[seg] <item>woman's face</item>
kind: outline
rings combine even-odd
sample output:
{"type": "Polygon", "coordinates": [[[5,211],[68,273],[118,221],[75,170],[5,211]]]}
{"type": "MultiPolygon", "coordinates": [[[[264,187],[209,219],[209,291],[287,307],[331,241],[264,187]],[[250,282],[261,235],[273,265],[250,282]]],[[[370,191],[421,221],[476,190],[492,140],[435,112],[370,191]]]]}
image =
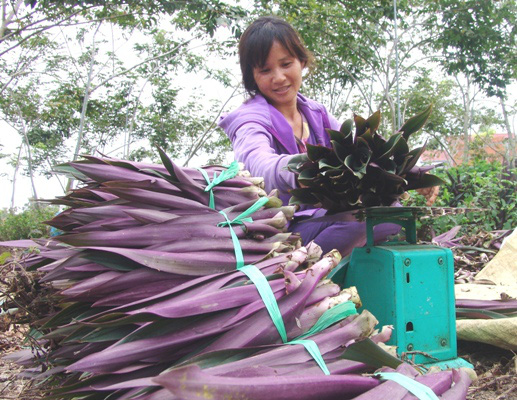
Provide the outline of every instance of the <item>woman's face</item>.
{"type": "Polygon", "coordinates": [[[253,76],[261,94],[266,97],[275,108],[280,109],[291,106],[296,105],[297,94],[301,86],[302,80],[302,71],[304,67],[298,58],[294,57],[278,42],[274,40],[266,61],[263,67],[255,67],[253,70],[253,76]]]}

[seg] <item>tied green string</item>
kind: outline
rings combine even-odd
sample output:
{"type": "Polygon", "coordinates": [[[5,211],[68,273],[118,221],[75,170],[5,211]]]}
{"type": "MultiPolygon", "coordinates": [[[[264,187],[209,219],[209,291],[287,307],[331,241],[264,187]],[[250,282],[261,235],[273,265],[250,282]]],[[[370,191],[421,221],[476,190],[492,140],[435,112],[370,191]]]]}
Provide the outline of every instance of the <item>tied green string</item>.
{"type": "Polygon", "coordinates": [[[243,222],[254,222],[250,216],[250,215],[257,211],[269,201],[269,198],[265,197],[261,197],[263,198],[258,199],[254,204],[242,213],[230,221],[222,211],[219,212],[225,215],[226,221],[221,222],[216,226],[221,227],[230,226],[234,224],[243,224],[243,222]]]}
{"type": "Polygon", "coordinates": [[[332,325],[338,322],[351,315],[357,314],[357,311],[355,305],[352,301],[347,301],[347,302],[339,304],[326,311],[322,315],[311,329],[305,333],[296,338],[296,340],[305,338],[314,334],[318,333],[332,325]]]}
{"type": "Polygon", "coordinates": [[[295,339],[288,342],[284,323],[276,299],[266,278],[258,268],[253,265],[244,265],[244,256],[238,239],[233,229],[232,224],[241,224],[245,221],[251,221],[250,215],[256,211],[265,204],[269,200],[266,198],[261,198],[252,206],[231,221],[223,211],[219,211],[224,217],[226,221],[218,224],[218,226],[229,226],[236,258],[237,269],[245,274],[254,284],[257,289],[274,324],[284,344],[295,345],[303,345],[308,352],[326,375],[331,375],[327,367],[317,344],[312,340],[304,338],[317,333],[325,329],[329,326],[353,314],[357,314],[354,304],[350,301],[337,305],[323,314],[309,331],[295,339]]]}
{"type": "Polygon", "coordinates": [[[226,214],[222,211],[220,211],[227,221],[235,251],[237,269],[247,275],[248,278],[253,282],[259,293],[273,322],[279,333],[283,342],[287,342],[287,336],[284,323],[275,297],[270,286],[265,277],[259,269],[253,265],[244,265],[244,259],[241,246],[237,237],[226,214]]]}
{"type": "Polygon", "coordinates": [[[422,400],[440,400],[436,395],[432,390],[432,389],[424,385],[419,382],[404,375],[396,372],[380,372],[373,375],[383,380],[390,380],[395,382],[402,386],[419,399],[422,400]]]}
{"type": "Polygon", "coordinates": [[[298,340],[293,340],[285,344],[296,345],[298,344],[303,345],[308,352],[313,358],[318,365],[324,373],[326,375],[330,375],[330,371],[328,369],[319,349],[318,345],[312,340],[302,339],[298,340]]]}
{"type": "Polygon", "coordinates": [[[246,265],[237,269],[239,270],[247,275],[249,279],[253,282],[259,293],[274,324],[278,331],[283,343],[287,343],[287,335],[281,312],[280,311],[274,294],[266,278],[260,270],[255,265],[246,265]]]}
{"type": "Polygon", "coordinates": [[[244,258],[242,250],[237,236],[231,225],[231,223],[228,218],[228,217],[224,211],[219,211],[220,214],[222,214],[228,223],[228,227],[230,228],[230,232],[234,249],[234,251],[236,259],[236,266],[237,270],[240,270],[244,265],[244,258]]]}
{"type": "Polygon", "coordinates": [[[201,173],[205,179],[207,183],[207,185],[204,191],[209,193],[209,206],[211,209],[215,209],[215,200],[213,191],[213,187],[223,182],[228,179],[234,178],[237,174],[239,170],[239,166],[237,161],[233,161],[227,169],[222,171],[218,176],[216,172],[214,172],[214,177],[212,181],[210,179],[206,171],[201,168],[197,168],[201,173]]]}
{"type": "Polygon", "coordinates": [[[354,302],[348,301],[347,302],[339,304],[326,311],[322,315],[311,329],[290,342],[286,343],[292,345],[299,344],[303,345],[319,366],[326,375],[330,375],[330,372],[327,367],[316,343],[312,340],[303,339],[319,332],[349,316],[357,313],[354,302]]]}
{"type": "Polygon", "coordinates": [[[233,161],[227,169],[222,171],[218,177],[214,171],[214,178],[205,189],[205,191],[213,190],[212,189],[213,187],[223,182],[228,179],[234,178],[237,174],[239,170],[239,166],[237,161],[233,161]]]}
{"type": "MultiPolygon", "coordinates": [[[[210,189],[209,194],[209,206],[211,209],[215,209],[215,200],[213,190],[210,189]]],[[[204,169],[200,168],[197,168],[201,173],[205,179],[208,185],[209,184],[212,183],[211,182],[209,177],[207,173],[204,169]]],[[[206,187],[205,190],[206,192],[206,187]]]]}

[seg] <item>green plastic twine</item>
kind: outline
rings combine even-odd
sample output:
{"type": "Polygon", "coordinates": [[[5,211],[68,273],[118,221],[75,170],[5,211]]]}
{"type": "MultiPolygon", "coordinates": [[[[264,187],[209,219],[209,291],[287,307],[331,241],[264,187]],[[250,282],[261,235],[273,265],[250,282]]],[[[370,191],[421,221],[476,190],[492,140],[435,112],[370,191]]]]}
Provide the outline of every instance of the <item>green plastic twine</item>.
{"type": "Polygon", "coordinates": [[[326,375],[331,375],[322,356],[318,346],[313,340],[302,339],[300,340],[295,340],[285,343],[291,345],[303,345],[308,352],[313,358],[318,365],[324,373],[326,375]]]}
{"type": "Polygon", "coordinates": [[[214,177],[212,181],[210,179],[206,171],[201,168],[197,168],[201,173],[207,182],[207,186],[204,190],[205,192],[209,192],[209,207],[215,210],[215,200],[213,191],[213,187],[223,182],[228,179],[234,178],[237,174],[239,170],[239,166],[237,161],[233,161],[227,169],[222,171],[219,176],[214,171],[214,177]]]}
{"type": "Polygon", "coordinates": [[[303,339],[319,332],[349,316],[357,313],[357,311],[354,303],[348,300],[347,302],[339,304],[328,310],[322,315],[311,329],[304,334],[285,344],[299,344],[303,345],[319,366],[326,375],[330,375],[330,372],[327,367],[316,343],[312,340],[303,339]]]}
{"type": "Polygon", "coordinates": [[[404,375],[396,372],[380,372],[373,375],[383,380],[390,380],[395,382],[402,386],[419,399],[422,400],[440,400],[436,395],[432,390],[432,389],[424,385],[419,382],[404,375]]]}
{"type": "Polygon", "coordinates": [[[347,301],[347,302],[339,304],[326,311],[322,315],[311,329],[304,334],[296,338],[296,340],[305,338],[312,335],[317,333],[338,322],[351,315],[357,314],[357,311],[355,305],[352,301],[347,301]]]}
{"type": "Polygon", "coordinates": [[[278,331],[283,343],[287,343],[287,336],[285,327],[281,313],[279,309],[278,304],[270,286],[266,278],[260,270],[255,265],[246,265],[237,269],[239,270],[247,275],[249,279],[253,282],[257,289],[273,322],[278,331]]]}
{"type": "Polygon", "coordinates": [[[249,279],[253,282],[259,293],[272,320],[279,333],[283,343],[291,345],[303,345],[319,366],[326,375],[331,375],[327,367],[317,344],[312,340],[304,338],[317,333],[325,329],[329,326],[353,314],[357,314],[355,306],[351,301],[337,305],[324,313],[310,330],[304,334],[293,340],[288,342],[284,323],[276,299],[266,278],[256,266],[252,265],[244,265],[244,258],[241,246],[232,226],[234,224],[241,224],[246,221],[253,221],[249,216],[263,206],[269,200],[266,198],[261,198],[249,208],[231,221],[223,211],[219,211],[227,221],[218,224],[219,227],[229,226],[236,258],[237,269],[247,275],[249,279]]]}
{"type": "Polygon", "coordinates": [[[244,265],[244,260],[241,246],[237,237],[226,214],[222,211],[220,211],[227,221],[232,239],[236,258],[237,269],[247,275],[250,280],[254,283],[265,305],[268,312],[284,343],[287,341],[287,337],[284,323],[276,299],[266,278],[258,268],[253,265],[244,265]]]}
{"type": "Polygon", "coordinates": [[[261,197],[263,198],[258,199],[254,204],[242,213],[230,221],[224,213],[220,211],[225,217],[226,221],[221,222],[216,226],[221,227],[230,226],[234,224],[243,224],[243,222],[251,222],[253,221],[250,215],[257,211],[269,201],[269,198],[265,197],[261,197]]]}

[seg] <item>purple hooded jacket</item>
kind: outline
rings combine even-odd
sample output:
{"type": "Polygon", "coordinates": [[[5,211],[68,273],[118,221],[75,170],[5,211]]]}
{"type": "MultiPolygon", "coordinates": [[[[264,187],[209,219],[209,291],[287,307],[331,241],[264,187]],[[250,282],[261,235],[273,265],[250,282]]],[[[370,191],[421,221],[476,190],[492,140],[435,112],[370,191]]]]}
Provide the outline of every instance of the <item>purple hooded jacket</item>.
{"type": "MultiPolygon", "coordinates": [[[[269,104],[263,96],[259,94],[244,103],[236,110],[221,118],[219,125],[227,134],[232,143],[236,160],[243,163],[253,176],[259,176],[264,177],[267,193],[273,189],[278,189],[282,200],[286,205],[290,197],[288,190],[296,187],[295,175],[286,168],[288,162],[291,156],[300,153],[291,127],[285,118],[276,108],[269,104]]],[[[310,127],[311,134],[307,143],[318,144],[330,147],[330,139],[324,128],[339,129],[340,125],[336,119],[328,114],[324,106],[303,96],[298,93],[298,107],[305,117],[310,127]]]]}
{"type": "MultiPolygon", "coordinates": [[[[278,188],[280,197],[286,205],[290,197],[288,190],[296,187],[295,175],[286,168],[291,156],[300,153],[292,129],[283,115],[260,95],[242,104],[239,108],[221,118],[219,125],[226,133],[232,142],[236,160],[243,162],[252,175],[264,177],[266,192],[278,188]]],[[[325,215],[324,209],[311,209],[294,214],[298,217],[289,226],[290,231],[300,233],[304,244],[313,240],[322,247],[324,253],[336,248],[344,255],[349,254],[353,248],[363,246],[366,241],[365,223],[356,222],[308,222],[307,218],[325,215]]],[[[308,143],[324,145],[330,147],[330,139],[324,128],[339,129],[340,125],[338,121],[328,114],[324,106],[298,94],[298,107],[305,117],[310,127],[310,135],[308,143]]],[[[397,233],[400,227],[389,224],[375,226],[375,240],[384,240],[387,235],[397,233]]]]}

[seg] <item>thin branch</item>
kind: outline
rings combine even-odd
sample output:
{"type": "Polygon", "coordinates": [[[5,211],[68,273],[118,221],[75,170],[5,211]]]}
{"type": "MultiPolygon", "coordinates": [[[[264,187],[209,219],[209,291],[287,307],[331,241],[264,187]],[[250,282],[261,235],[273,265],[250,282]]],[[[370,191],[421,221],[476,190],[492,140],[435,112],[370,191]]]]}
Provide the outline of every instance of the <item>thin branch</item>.
{"type": "Polygon", "coordinates": [[[0,95],[3,95],[4,92],[14,80],[23,75],[23,71],[29,64],[30,63],[25,63],[20,72],[15,73],[10,76],[8,81],[4,84],[0,90],[0,95]]]}
{"type": "MultiPolygon", "coordinates": [[[[59,21],[50,25],[41,28],[36,26],[46,21],[50,21],[49,17],[45,16],[39,19],[23,25],[23,28],[15,30],[11,33],[0,39],[0,43],[14,36],[18,35],[22,32],[32,32],[31,35],[32,36],[50,28],[60,26],[65,22],[84,11],[88,11],[99,6],[93,4],[72,13],[59,21]],[[32,29],[35,25],[37,28],[32,29]]],[[[112,19],[117,19],[128,14],[118,15],[96,19],[80,21],[63,26],[75,26],[87,24],[91,24],[112,19]]],[[[17,18],[20,22],[24,19],[28,20],[35,15],[40,14],[40,10],[37,9],[27,14],[22,18],[17,18]]],[[[66,11],[61,11],[57,13],[61,15],[71,9],[71,8],[66,11]]]]}
{"type": "Polygon", "coordinates": [[[368,107],[371,114],[372,112],[372,108],[368,97],[364,91],[360,84],[354,76],[350,72],[347,67],[343,67],[343,69],[347,75],[351,78],[354,83],[359,90],[365,101],[368,105],[368,107]]]}
{"type": "Polygon", "coordinates": [[[404,104],[404,107],[402,111],[401,121],[403,121],[405,120],[405,116],[407,109],[407,108],[411,102],[412,98],[413,100],[413,95],[409,95],[406,100],[404,104]]]}
{"type": "Polygon", "coordinates": [[[13,175],[12,190],[11,201],[10,210],[14,210],[15,194],[17,175],[20,166],[22,147],[23,149],[23,139],[21,144],[20,142],[20,144],[17,157],[13,175]]]}
{"type": "MultiPolygon", "coordinates": [[[[98,71],[92,78],[92,80],[100,74],[109,63],[111,60],[113,64],[113,73],[112,73],[114,77],[121,76],[115,74],[115,56],[116,52],[124,45],[120,44],[117,49],[113,48],[113,52],[111,56],[102,64],[98,70],[98,71]]],[[[102,85],[108,82],[110,80],[108,79],[104,81],[99,85],[102,85]]],[[[127,71],[122,71],[121,75],[123,75],[128,72],[129,72],[129,70],[127,71]]],[[[133,30],[137,28],[135,26],[131,32],[131,36],[133,34],[133,30]]],[[[140,24],[136,25],[139,26],[140,24]]]]}
{"type": "Polygon", "coordinates": [[[195,37],[191,38],[175,47],[175,48],[169,51],[153,57],[147,59],[139,63],[138,63],[127,69],[106,79],[91,89],[91,93],[97,89],[105,84],[111,80],[119,76],[124,75],[133,70],[144,64],[148,63],[154,60],[159,59],[175,52],[180,48],[186,45],[195,39],[201,37],[201,33],[195,37]]]}
{"type": "Polygon", "coordinates": [[[212,122],[208,128],[201,136],[197,143],[191,151],[190,149],[190,153],[183,165],[183,166],[187,166],[190,161],[197,152],[206,141],[208,139],[209,133],[211,133],[216,124],[217,120],[228,103],[235,95],[240,86],[240,84],[236,85],[232,93],[228,98],[225,103],[221,106],[218,113],[212,121],[212,122]]]}
{"type": "Polygon", "coordinates": [[[36,208],[40,208],[39,207],[37,202],[38,198],[34,181],[32,161],[31,150],[26,128],[21,110],[19,106],[17,106],[17,111],[22,132],[23,136],[25,140],[28,162],[29,175],[31,183],[34,200],[36,201],[36,208]]]}
{"type": "MultiPolygon", "coordinates": [[[[23,31],[29,31],[31,27],[39,24],[45,21],[49,21],[49,18],[45,16],[46,17],[24,24],[22,29],[19,28],[12,31],[12,32],[5,36],[0,37],[0,43],[14,36],[19,35],[23,31]]],[[[35,15],[39,14],[39,9],[34,10],[29,12],[22,17],[16,18],[21,26],[23,20],[30,21],[31,17],[35,16],[35,15]]],[[[40,28],[35,28],[38,29],[40,28]]]]}
{"type": "Polygon", "coordinates": [[[502,110],[505,127],[507,131],[508,139],[508,149],[507,151],[508,155],[507,160],[508,158],[508,164],[511,168],[515,162],[516,156],[516,142],[514,134],[511,129],[511,128],[506,108],[503,97],[499,97],[500,103],[502,110]]]}
{"type": "Polygon", "coordinates": [[[51,74],[50,71],[37,71],[27,72],[26,70],[30,67],[34,66],[35,61],[39,59],[44,53],[44,48],[37,49],[36,45],[31,48],[27,48],[25,54],[23,51],[19,54],[19,58],[18,63],[15,68],[15,72],[10,74],[9,79],[6,83],[5,82],[0,90],[0,96],[6,90],[13,81],[19,77],[29,75],[30,73],[35,74],[47,75],[56,78],[58,75],[51,74]],[[32,55],[31,54],[32,51],[34,51],[32,55]]]}
{"type": "MultiPolygon", "coordinates": [[[[92,9],[98,6],[92,5],[93,6],[86,7],[69,15],[65,18],[53,24],[38,28],[23,39],[21,39],[12,46],[1,52],[0,53],[0,57],[4,54],[18,47],[32,37],[37,36],[50,29],[60,26],[67,27],[84,25],[114,20],[125,16],[128,14],[118,15],[96,19],[75,22],[66,24],[66,22],[79,15],[84,11],[92,9]]],[[[48,20],[48,18],[42,18],[27,25],[22,29],[13,32],[5,37],[0,39],[0,43],[13,36],[19,34],[22,30],[28,32],[30,31],[29,27],[34,26],[48,20]]]]}
{"type": "Polygon", "coordinates": [[[77,66],[76,57],[74,57],[70,48],[68,44],[68,41],[66,36],[61,26],[60,29],[60,31],[64,39],[65,45],[68,51],[68,53],[70,57],[78,75],[78,77],[82,79],[82,75],[78,65],[77,66]]]}
{"type": "Polygon", "coordinates": [[[7,82],[3,84],[2,88],[0,90],[0,94],[1,96],[11,83],[20,76],[24,75],[26,74],[25,70],[29,67],[33,65],[34,61],[38,59],[41,55],[42,51],[38,51],[33,56],[29,56],[32,49],[28,49],[25,55],[22,51],[19,55],[17,63],[15,67],[15,72],[10,74],[9,78],[7,82]],[[24,62],[24,58],[26,58],[24,62]]]}
{"type": "Polygon", "coordinates": [[[58,174],[52,173],[53,169],[53,166],[48,157],[46,157],[46,160],[49,168],[49,172],[54,176],[55,176],[64,194],[66,189],[65,187],[61,181],[60,177],[58,174]]]}
{"type": "Polygon", "coordinates": [[[458,164],[450,152],[448,148],[434,133],[430,132],[429,133],[439,144],[442,148],[447,154],[455,166],[459,165],[458,164]]]}
{"type": "MultiPolygon", "coordinates": [[[[77,11],[77,12],[70,15],[68,17],[61,21],[55,24],[50,25],[40,28],[36,31],[30,34],[24,38],[18,41],[12,46],[1,52],[0,53],[0,57],[7,53],[7,52],[11,51],[27,41],[32,38],[32,37],[41,35],[42,33],[52,28],[59,26],[61,26],[61,23],[65,22],[65,21],[74,17],[80,13],[80,11],[77,11]]],[[[14,32],[13,34],[6,36],[8,37],[12,35],[14,35],[14,32]]],[[[44,21],[46,20],[44,19],[38,22],[44,21]]],[[[2,39],[3,42],[6,39],[2,39]]]]}
{"type": "Polygon", "coordinates": [[[13,17],[16,15],[20,7],[23,3],[23,0],[18,0],[14,5],[12,10],[6,17],[6,6],[5,1],[2,1],[2,23],[0,27],[0,42],[2,41],[4,33],[7,28],[12,22],[13,17]]]}
{"type": "MultiPolygon", "coordinates": [[[[79,127],[78,138],[77,140],[73,158],[74,162],[79,156],[80,150],[82,143],[84,125],[86,117],[86,113],[89,100],[91,80],[92,79],[94,62],[96,51],[95,37],[102,23],[101,21],[97,27],[92,39],[92,51],[90,60],[90,64],[87,83],[85,88],[81,114],[79,127]]],[[[66,192],[68,192],[72,187],[74,179],[70,178],[67,183],[66,192]]]]}

